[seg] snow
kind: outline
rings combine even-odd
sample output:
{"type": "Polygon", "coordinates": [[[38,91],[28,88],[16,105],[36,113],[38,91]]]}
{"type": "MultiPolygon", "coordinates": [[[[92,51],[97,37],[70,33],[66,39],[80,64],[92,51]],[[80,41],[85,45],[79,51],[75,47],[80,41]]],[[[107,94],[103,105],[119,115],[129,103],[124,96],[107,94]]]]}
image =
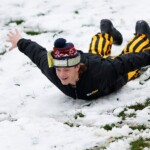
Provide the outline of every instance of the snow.
{"type": "Polygon", "coordinates": [[[31,39],[39,43],[48,50],[52,49],[54,40],[59,37],[64,37],[69,41],[73,42],[77,49],[87,52],[92,36],[99,31],[99,23],[101,19],[106,18],[111,19],[115,27],[120,30],[124,38],[122,46],[112,46],[112,54],[116,55],[120,53],[128,41],[133,35],[135,31],[135,24],[137,20],[144,19],[150,24],[149,13],[150,13],[149,6],[150,2],[147,0],[142,1],[138,0],[134,1],[130,0],[123,1],[117,0],[103,0],[99,1],[89,0],[77,0],[73,1],[69,0],[48,0],[39,0],[33,1],[25,0],[1,0],[0,7],[0,53],[7,50],[5,54],[0,56],[0,150],[51,150],[55,149],[60,150],[83,150],[92,148],[96,146],[106,147],[107,150],[129,150],[131,142],[141,136],[144,138],[150,138],[150,107],[149,106],[142,110],[135,111],[130,109],[124,112],[128,115],[133,113],[137,114],[135,118],[127,118],[119,127],[115,127],[109,132],[102,127],[108,124],[117,124],[123,120],[118,115],[126,108],[137,103],[144,103],[146,98],[150,98],[149,90],[150,84],[149,80],[144,85],[139,84],[140,79],[128,82],[123,88],[116,92],[107,96],[92,101],[74,100],[66,96],[54,86],[26,56],[19,52],[17,48],[10,52],[7,51],[11,44],[6,41],[8,32],[17,28],[21,31],[23,37],[31,39]],[[129,126],[138,124],[147,126],[149,128],[143,131],[133,130],[129,126]],[[27,35],[25,31],[39,31],[44,33],[34,36],[27,35]],[[17,26],[16,23],[8,23],[15,20],[24,20],[23,23],[17,26]],[[82,113],[86,116],[75,119],[74,115],[78,113],[82,113]],[[66,122],[75,124],[73,127],[66,125],[66,122]],[[117,137],[123,137],[116,141],[117,137]]]}

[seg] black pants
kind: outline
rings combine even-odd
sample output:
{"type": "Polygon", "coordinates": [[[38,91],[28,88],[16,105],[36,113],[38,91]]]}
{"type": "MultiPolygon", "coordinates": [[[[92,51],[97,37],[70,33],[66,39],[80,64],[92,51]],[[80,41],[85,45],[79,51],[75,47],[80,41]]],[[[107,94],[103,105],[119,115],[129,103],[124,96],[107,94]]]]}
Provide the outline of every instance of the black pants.
{"type": "MultiPolygon", "coordinates": [[[[113,38],[112,36],[108,34],[103,34],[99,33],[95,35],[92,38],[89,48],[89,52],[93,53],[94,54],[100,55],[105,58],[107,57],[111,57],[112,59],[117,56],[111,56],[111,49],[113,42],[113,38]]],[[[134,35],[132,39],[128,42],[126,46],[123,50],[120,55],[122,55],[128,53],[137,53],[146,50],[150,50],[150,40],[145,36],[147,35],[142,34],[140,35],[134,35]]],[[[140,70],[134,70],[136,71],[129,72],[128,75],[128,80],[134,79],[139,76],[140,72],[140,70]]]]}

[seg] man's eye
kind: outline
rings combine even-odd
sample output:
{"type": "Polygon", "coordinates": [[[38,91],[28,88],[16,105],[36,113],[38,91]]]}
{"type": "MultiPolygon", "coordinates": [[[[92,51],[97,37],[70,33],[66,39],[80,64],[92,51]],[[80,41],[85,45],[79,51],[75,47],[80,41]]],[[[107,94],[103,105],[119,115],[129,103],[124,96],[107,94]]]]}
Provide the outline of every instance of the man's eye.
{"type": "Polygon", "coordinates": [[[66,72],[70,70],[69,69],[65,69],[66,72]]]}
{"type": "Polygon", "coordinates": [[[55,69],[59,72],[61,70],[59,69],[55,69]]]}

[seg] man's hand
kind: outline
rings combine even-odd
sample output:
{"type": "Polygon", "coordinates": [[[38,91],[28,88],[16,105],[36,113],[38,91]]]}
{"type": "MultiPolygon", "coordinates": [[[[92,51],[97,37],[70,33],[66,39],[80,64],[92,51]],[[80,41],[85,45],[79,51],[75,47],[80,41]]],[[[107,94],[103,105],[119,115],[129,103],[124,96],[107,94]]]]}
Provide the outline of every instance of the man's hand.
{"type": "Polygon", "coordinates": [[[16,28],[14,32],[10,31],[7,35],[8,37],[7,42],[9,42],[13,45],[9,48],[9,52],[10,51],[15,48],[17,47],[17,45],[18,41],[22,38],[20,33],[16,28]]]}

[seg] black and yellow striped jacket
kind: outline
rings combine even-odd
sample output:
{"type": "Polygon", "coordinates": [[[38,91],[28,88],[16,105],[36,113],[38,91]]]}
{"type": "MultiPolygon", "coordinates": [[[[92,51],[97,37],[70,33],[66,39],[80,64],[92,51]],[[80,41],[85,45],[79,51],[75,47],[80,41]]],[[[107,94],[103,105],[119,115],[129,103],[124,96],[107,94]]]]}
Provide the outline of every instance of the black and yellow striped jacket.
{"type": "Polygon", "coordinates": [[[90,53],[84,53],[80,50],[81,58],[81,62],[85,64],[87,66],[87,70],[81,75],[79,80],[76,85],[76,88],[74,88],[70,85],[62,85],[56,74],[55,67],[49,68],[47,58],[47,50],[33,41],[25,39],[20,39],[17,45],[18,45],[19,50],[29,57],[38,67],[47,78],[65,94],[75,99],[77,98],[80,99],[90,100],[98,98],[101,96],[106,95],[120,88],[127,83],[127,73],[136,69],[139,69],[144,66],[149,65],[150,65],[150,51],[148,50],[143,52],[137,53],[132,53],[120,56],[119,56],[114,59],[107,58],[105,59],[100,56],[90,53]]]}

